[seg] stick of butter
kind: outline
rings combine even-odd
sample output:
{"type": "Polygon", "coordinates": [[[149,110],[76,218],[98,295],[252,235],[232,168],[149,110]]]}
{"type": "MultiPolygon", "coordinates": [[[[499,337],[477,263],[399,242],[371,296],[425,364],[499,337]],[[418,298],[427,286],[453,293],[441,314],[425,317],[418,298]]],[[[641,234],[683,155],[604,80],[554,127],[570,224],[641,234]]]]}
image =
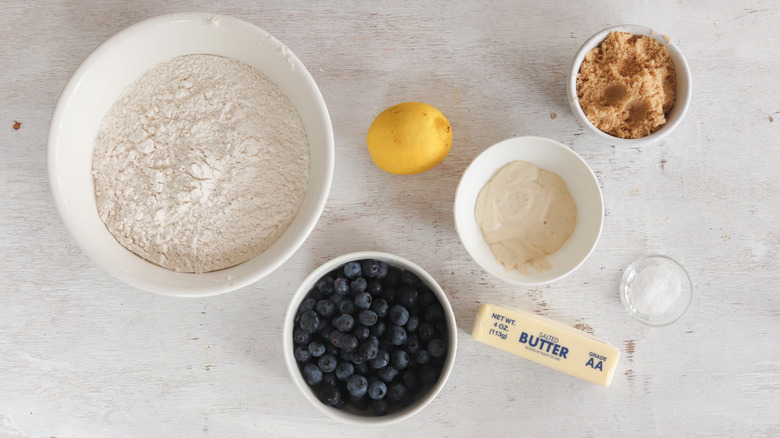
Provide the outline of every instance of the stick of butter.
{"type": "Polygon", "coordinates": [[[476,340],[535,362],[582,379],[608,387],[613,377],[618,362],[620,351],[608,344],[601,342],[588,334],[579,330],[534,314],[492,304],[485,304],[480,307],[473,328],[472,335],[476,340]]]}

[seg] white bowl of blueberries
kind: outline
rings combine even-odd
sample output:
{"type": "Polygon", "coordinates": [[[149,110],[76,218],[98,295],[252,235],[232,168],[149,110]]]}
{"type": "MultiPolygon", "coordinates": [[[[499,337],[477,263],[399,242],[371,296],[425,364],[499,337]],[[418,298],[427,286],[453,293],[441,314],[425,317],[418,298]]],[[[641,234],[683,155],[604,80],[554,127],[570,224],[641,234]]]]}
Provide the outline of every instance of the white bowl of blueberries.
{"type": "Polygon", "coordinates": [[[406,419],[420,411],[434,399],[444,386],[453,367],[457,348],[456,322],[452,308],[443,290],[431,276],[417,265],[396,255],[380,252],[356,252],[334,258],[313,271],[303,282],[297,291],[286,313],[283,334],[284,354],[291,377],[302,393],[315,407],[330,417],[355,425],[385,425],[406,419]]]}

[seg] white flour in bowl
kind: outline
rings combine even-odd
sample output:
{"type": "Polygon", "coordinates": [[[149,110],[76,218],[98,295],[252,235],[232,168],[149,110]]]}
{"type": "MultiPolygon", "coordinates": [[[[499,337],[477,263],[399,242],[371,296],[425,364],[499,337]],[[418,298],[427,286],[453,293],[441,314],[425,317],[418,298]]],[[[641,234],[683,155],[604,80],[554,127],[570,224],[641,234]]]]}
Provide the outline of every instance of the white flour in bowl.
{"type": "Polygon", "coordinates": [[[143,258],[168,269],[180,272],[207,272],[227,268],[248,260],[263,252],[277,240],[292,222],[304,197],[309,175],[309,146],[299,114],[281,89],[256,69],[228,58],[208,55],[188,55],[166,61],[152,68],[126,89],[104,118],[95,146],[93,171],[98,212],[110,233],[126,248],[143,258]]]}

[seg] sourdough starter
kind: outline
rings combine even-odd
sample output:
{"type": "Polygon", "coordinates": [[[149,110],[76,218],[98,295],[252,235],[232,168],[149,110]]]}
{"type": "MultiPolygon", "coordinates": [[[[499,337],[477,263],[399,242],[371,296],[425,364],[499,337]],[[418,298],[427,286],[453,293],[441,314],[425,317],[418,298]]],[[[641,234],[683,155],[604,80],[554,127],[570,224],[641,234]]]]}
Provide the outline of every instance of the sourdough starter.
{"type": "Polygon", "coordinates": [[[110,233],[126,248],[147,260],[174,271],[201,273],[227,268],[243,262],[263,252],[276,241],[292,222],[304,197],[309,175],[309,150],[306,136],[299,114],[282,90],[256,69],[237,61],[210,55],[187,55],[166,61],[151,69],[125,90],[104,118],[95,146],[93,171],[98,212],[110,233]]]}
{"type": "Polygon", "coordinates": [[[544,257],[560,249],[572,234],[576,225],[577,208],[563,179],[558,175],[525,161],[517,160],[504,165],[479,192],[475,208],[475,218],[486,240],[498,262],[502,264],[507,270],[516,269],[525,275],[529,274],[526,265],[530,264],[537,272],[553,268],[544,257]]]}

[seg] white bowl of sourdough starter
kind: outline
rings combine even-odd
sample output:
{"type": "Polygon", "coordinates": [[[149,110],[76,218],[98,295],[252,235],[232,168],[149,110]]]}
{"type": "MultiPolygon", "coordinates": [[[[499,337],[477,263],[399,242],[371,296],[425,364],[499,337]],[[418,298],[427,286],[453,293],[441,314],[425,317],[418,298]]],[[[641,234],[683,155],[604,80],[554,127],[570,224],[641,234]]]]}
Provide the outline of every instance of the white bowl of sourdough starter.
{"type": "Polygon", "coordinates": [[[549,283],[566,276],[581,266],[594,249],[602,231],[604,211],[602,194],[595,174],[578,154],[564,145],[550,139],[538,137],[517,137],[505,140],[490,147],[477,156],[464,173],[458,186],[454,206],[454,217],[457,232],[466,250],[477,263],[488,272],[506,281],[529,286],[549,283]],[[475,208],[480,191],[502,167],[515,160],[523,160],[559,175],[564,181],[577,208],[576,224],[573,233],[559,249],[544,258],[553,266],[547,270],[536,271],[530,268],[527,276],[515,269],[506,269],[496,258],[487,242],[475,217],[475,208]]]}
{"type": "Polygon", "coordinates": [[[51,121],[48,150],[48,168],[51,187],[56,205],[67,228],[83,251],[107,272],[133,286],[156,293],[177,296],[208,296],[232,291],[259,280],[280,266],[300,247],[319,219],[330,189],[334,163],[334,143],[332,127],[324,100],[308,70],[290,50],[268,33],[251,24],[232,17],[202,13],[178,13],[155,17],[133,25],[113,36],[92,52],[79,67],[62,92],[51,121]],[[242,62],[262,72],[286,94],[300,115],[309,144],[310,172],[305,195],[294,219],[284,233],[265,251],[243,263],[221,270],[197,274],[176,272],[163,268],[136,255],[117,242],[98,215],[92,169],[95,141],[103,119],[124,89],[152,67],[167,59],[190,54],[218,55],[242,62]]]}

